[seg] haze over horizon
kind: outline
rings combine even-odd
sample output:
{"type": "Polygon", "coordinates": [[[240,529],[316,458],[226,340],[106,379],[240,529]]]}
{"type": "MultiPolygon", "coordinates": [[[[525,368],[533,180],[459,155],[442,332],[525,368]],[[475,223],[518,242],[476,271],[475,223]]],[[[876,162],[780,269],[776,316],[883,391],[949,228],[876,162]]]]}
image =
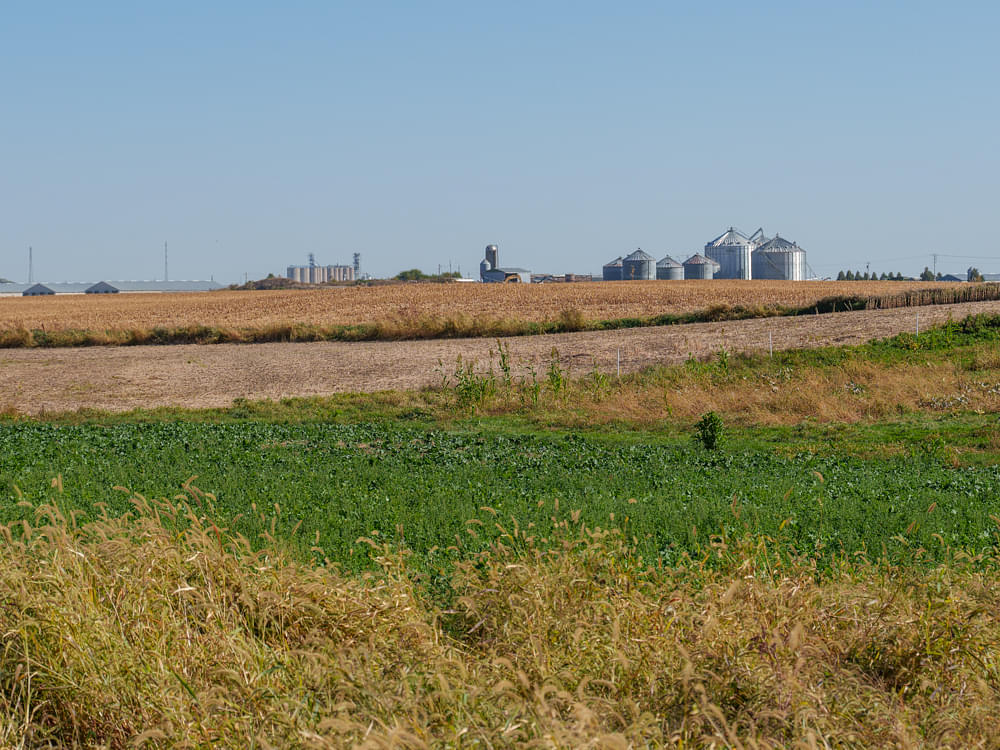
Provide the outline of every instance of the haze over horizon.
{"type": "Polygon", "coordinates": [[[499,243],[501,263],[544,272],[598,272],[604,262],[637,248],[682,260],[732,225],[750,234],[758,227],[800,243],[819,277],[854,268],[917,275],[937,252],[942,273],[1000,272],[1000,251],[990,239],[1000,180],[996,83],[1000,60],[994,48],[1000,8],[985,2],[796,3],[604,4],[591,2],[374,4],[181,2],[168,5],[24,3],[5,8],[0,41],[3,116],[0,120],[0,277],[26,281],[28,246],[33,246],[35,280],[162,279],[164,242],[169,242],[170,278],[234,281],[277,273],[315,253],[318,264],[350,263],[353,251],[362,253],[362,270],[380,278],[415,266],[431,273],[447,263],[474,277],[486,243],[499,243]]]}

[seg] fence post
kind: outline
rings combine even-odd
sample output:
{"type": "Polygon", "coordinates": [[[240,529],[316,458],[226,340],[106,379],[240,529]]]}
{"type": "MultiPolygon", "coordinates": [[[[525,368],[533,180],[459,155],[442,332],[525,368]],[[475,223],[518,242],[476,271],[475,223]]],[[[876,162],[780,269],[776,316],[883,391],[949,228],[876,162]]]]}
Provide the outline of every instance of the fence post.
{"type": "Polygon", "coordinates": [[[617,354],[617,376],[620,380],[621,356],[621,351],[618,347],[617,354]]]}
{"type": "Polygon", "coordinates": [[[769,331],[769,357],[773,359],[773,343],[772,332],[769,331]]]}
{"type": "Polygon", "coordinates": [[[916,316],[916,335],[919,336],[920,329],[919,326],[919,314],[917,311],[916,316]]]}

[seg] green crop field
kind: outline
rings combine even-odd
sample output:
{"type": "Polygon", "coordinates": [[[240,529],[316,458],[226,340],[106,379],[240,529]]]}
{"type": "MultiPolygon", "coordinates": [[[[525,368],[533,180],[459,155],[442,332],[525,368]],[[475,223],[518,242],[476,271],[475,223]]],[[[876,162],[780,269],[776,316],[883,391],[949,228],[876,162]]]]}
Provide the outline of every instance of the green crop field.
{"type": "MultiPolygon", "coordinates": [[[[465,531],[469,519],[491,519],[490,507],[505,526],[512,519],[548,534],[553,517],[577,510],[587,525],[623,529],[645,559],[673,565],[683,554],[698,555],[715,535],[768,535],[789,542],[794,549],[823,558],[866,552],[870,557],[897,560],[912,547],[923,547],[932,560],[948,547],[975,553],[995,545],[1000,502],[1000,469],[993,465],[955,468],[944,457],[948,425],[934,424],[934,437],[921,440],[904,430],[897,440],[911,441],[898,456],[871,461],[833,448],[817,433],[812,440],[793,431],[745,431],[732,436],[727,450],[706,451],[688,437],[665,436],[654,432],[537,431],[445,429],[387,424],[295,424],[243,421],[230,423],[10,424],[0,428],[0,468],[3,521],[31,512],[17,500],[37,505],[54,496],[50,479],[61,474],[63,490],[57,503],[95,518],[102,502],[115,515],[129,510],[129,494],[112,488],[124,487],[148,497],[173,496],[192,475],[198,488],[216,495],[214,516],[253,540],[269,528],[273,516],[282,535],[294,528],[301,547],[320,546],[327,557],[352,567],[365,565],[355,541],[374,532],[386,540],[402,539],[420,560],[467,554],[498,533],[491,520],[473,537],[465,531]],[[461,539],[461,551],[444,551],[461,539]]],[[[967,422],[953,424],[952,431],[976,432],[967,422]]],[[[854,429],[853,441],[864,444],[863,428],[854,429]]]]}
{"type": "Polygon", "coordinates": [[[872,345],[783,353],[771,358],[728,355],[623,377],[568,377],[556,358],[542,378],[520,383],[508,373],[461,363],[438,390],[233,404],[220,410],[166,409],[128,414],[74,413],[29,420],[11,412],[0,416],[0,746],[546,747],[1000,747],[1000,353],[1000,318],[974,318],[872,345]]]}

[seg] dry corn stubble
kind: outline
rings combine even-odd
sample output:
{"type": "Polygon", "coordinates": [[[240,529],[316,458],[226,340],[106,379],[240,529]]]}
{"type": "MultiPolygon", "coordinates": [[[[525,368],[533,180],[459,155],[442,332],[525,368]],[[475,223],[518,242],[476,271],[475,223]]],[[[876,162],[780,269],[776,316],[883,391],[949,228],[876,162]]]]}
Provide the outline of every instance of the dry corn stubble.
{"type": "Polygon", "coordinates": [[[67,330],[102,332],[182,328],[191,326],[262,329],[300,324],[320,326],[370,324],[408,330],[421,318],[431,321],[465,320],[466,324],[505,321],[537,322],[556,321],[568,314],[579,321],[612,320],[697,312],[718,306],[761,308],[780,306],[802,308],[829,297],[842,295],[891,296],[910,290],[961,290],[969,285],[936,283],[867,282],[693,281],[673,282],[652,281],[551,284],[407,284],[291,290],[158,294],[76,295],[0,298],[0,329],[10,331],[44,330],[50,333],[67,330]]]}

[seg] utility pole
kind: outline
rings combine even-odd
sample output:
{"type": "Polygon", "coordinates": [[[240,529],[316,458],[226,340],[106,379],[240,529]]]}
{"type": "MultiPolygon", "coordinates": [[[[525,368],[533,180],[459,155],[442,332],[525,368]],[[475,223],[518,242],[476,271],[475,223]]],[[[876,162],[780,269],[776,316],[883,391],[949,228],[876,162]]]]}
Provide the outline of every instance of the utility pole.
{"type": "Polygon", "coordinates": [[[935,279],[937,274],[936,269],[936,265],[938,254],[934,253],[933,255],[932,253],[933,263],[933,269],[935,277],[935,279]]]}

